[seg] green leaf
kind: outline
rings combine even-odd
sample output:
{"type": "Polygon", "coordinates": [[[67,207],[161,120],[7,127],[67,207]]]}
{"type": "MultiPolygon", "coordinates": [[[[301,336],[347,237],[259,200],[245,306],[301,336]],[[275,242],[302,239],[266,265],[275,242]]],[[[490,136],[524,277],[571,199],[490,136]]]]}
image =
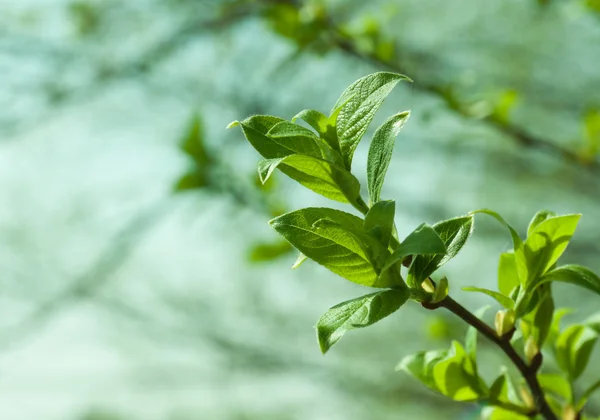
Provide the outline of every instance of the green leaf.
{"type": "Polygon", "coordinates": [[[532,233],[538,225],[549,218],[554,217],[556,217],[556,213],[553,212],[548,210],[542,210],[538,212],[537,212],[532,219],[528,227],[528,236],[532,235],[532,233]]]}
{"type": "Polygon", "coordinates": [[[371,233],[387,248],[391,239],[394,226],[395,208],[395,201],[380,201],[371,207],[365,218],[364,225],[365,230],[371,233]]]}
{"type": "Polygon", "coordinates": [[[192,171],[182,176],[177,182],[174,188],[174,190],[178,192],[185,191],[193,189],[199,189],[207,186],[208,184],[205,173],[202,171],[192,171]]]}
{"type": "Polygon", "coordinates": [[[345,169],[327,161],[313,157],[304,155],[290,155],[282,158],[262,160],[258,165],[260,178],[263,183],[268,179],[275,169],[279,167],[280,170],[307,188],[330,199],[341,202],[357,205],[357,201],[360,194],[360,185],[357,179],[345,169]]]}
{"type": "Polygon", "coordinates": [[[586,367],[595,344],[598,338],[598,333],[591,328],[584,325],[571,325],[560,334],[556,342],[556,355],[557,361],[560,367],[569,377],[571,381],[576,379],[582,374],[586,367]]]}
{"type": "Polygon", "coordinates": [[[205,146],[202,130],[202,124],[199,115],[194,115],[190,123],[186,133],[181,142],[180,146],[184,153],[193,158],[197,165],[202,166],[208,163],[210,160],[209,154],[205,146]]]}
{"type": "Polygon", "coordinates": [[[397,371],[402,370],[416,378],[429,388],[437,392],[440,392],[435,383],[433,375],[433,369],[437,362],[443,359],[447,356],[448,352],[444,350],[439,350],[437,351],[433,351],[421,352],[404,357],[401,362],[397,365],[396,369],[397,371]]]}
{"type": "Polygon", "coordinates": [[[464,216],[439,222],[432,227],[440,237],[446,248],[446,253],[433,255],[419,255],[414,258],[409,269],[410,280],[413,287],[420,287],[421,282],[427,278],[437,270],[441,266],[458,254],[466,242],[472,232],[473,224],[473,216],[464,216]]]}
{"type": "Polygon", "coordinates": [[[433,376],[436,387],[442,394],[451,398],[457,401],[475,401],[487,395],[489,391],[482,379],[478,376],[475,366],[467,355],[463,347],[457,341],[453,341],[452,346],[450,350],[445,358],[437,362],[433,369],[433,376]]]}
{"type": "Polygon", "coordinates": [[[257,151],[260,154],[266,159],[281,158],[295,153],[293,151],[278,143],[267,136],[268,131],[275,125],[286,120],[273,116],[257,115],[248,118],[240,122],[236,121],[230,124],[228,128],[236,125],[240,126],[246,138],[257,151]]]}
{"type": "Polygon", "coordinates": [[[534,290],[544,284],[555,281],[567,283],[579,286],[600,294],[600,277],[587,268],[579,265],[564,265],[548,272],[537,280],[529,287],[534,290]]]}
{"type": "Polygon", "coordinates": [[[557,339],[560,333],[560,322],[564,316],[573,312],[573,310],[569,308],[559,308],[553,313],[552,320],[548,334],[547,341],[553,345],[554,347],[554,343],[557,339]]]}
{"type": "Polygon", "coordinates": [[[368,189],[371,203],[377,203],[380,199],[380,194],[384,181],[391,159],[396,137],[403,126],[408,119],[410,112],[401,112],[387,119],[376,131],[372,139],[368,155],[367,168],[368,189]]]}
{"type": "Polygon", "coordinates": [[[303,254],[337,274],[353,282],[368,286],[377,287],[398,286],[402,284],[392,284],[398,278],[386,278],[380,279],[380,272],[374,267],[367,249],[367,245],[351,231],[360,232],[363,228],[363,220],[353,215],[333,209],[323,208],[307,208],[284,214],[270,221],[271,226],[289,242],[303,254]],[[323,223],[327,220],[331,221],[334,226],[323,223]]]}
{"type": "Polygon", "coordinates": [[[396,311],[406,302],[410,295],[408,289],[401,290],[385,290],[367,295],[341,303],[329,309],[319,320],[317,324],[317,334],[320,347],[322,352],[326,353],[348,330],[370,326],[375,323],[396,311]]]}
{"type": "Polygon", "coordinates": [[[307,123],[320,135],[320,137],[326,141],[332,149],[339,153],[340,152],[340,148],[335,127],[335,123],[337,115],[335,112],[335,116],[327,117],[320,112],[315,110],[308,109],[302,111],[292,118],[292,122],[295,122],[299,117],[307,123]]]}
{"type": "Polygon", "coordinates": [[[507,296],[501,293],[487,289],[470,286],[464,287],[461,289],[468,292],[478,292],[483,293],[495,299],[499,304],[508,309],[514,308],[514,301],[507,296]]]}
{"type": "Polygon", "coordinates": [[[510,410],[499,407],[485,407],[482,411],[482,419],[485,420],[530,420],[531,417],[527,415],[522,415],[514,412],[510,410]]]}
{"type": "Polygon", "coordinates": [[[498,289],[504,296],[510,296],[520,283],[515,258],[515,254],[511,252],[512,253],[502,253],[500,256],[498,270],[498,289]]]}
{"type": "Polygon", "coordinates": [[[447,252],[446,246],[436,231],[430,226],[424,223],[419,226],[405,238],[386,263],[386,267],[389,267],[394,264],[401,261],[406,257],[410,255],[444,254],[447,252]]]}
{"type": "Polygon", "coordinates": [[[279,240],[279,241],[272,243],[263,243],[255,245],[250,249],[249,257],[250,261],[257,262],[261,262],[270,261],[275,259],[290,252],[292,248],[288,242],[279,240]]]}
{"type": "Polygon", "coordinates": [[[551,329],[554,310],[554,303],[550,289],[538,289],[535,293],[539,294],[535,299],[537,302],[533,309],[521,318],[521,329],[525,339],[532,336],[536,344],[538,349],[541,349],[546,340],[551,329]]]}
{"type": "Polygon", "coordinates": [[[343,161],[340,154],[332,149],[325,141],[318,137],[310,130],[301,126],[288,121],[283,121],[276,124],[268,131],[267,136],[280,145],[288,149],[294,154],[306,155],[322,159],[343,167],[343,161]]]}
{"type": "Polygon", "coordinates": [[[524,284],[529,285],[554,265],[566,248],[571,238],[574,233],[581,215],[579,214],[550,217],[541,222],[533,229],[525,242],[523,251],[527,265],[527,276],[524,284]]]}
{"type": "Polygon", "coordinates": [[[339,112],[336,122],[336,131],[346,168],[350,169],[354,152],[357,146],[372,120],[377,110],[394,87],[401,80],[411,80],[404,76],[399,74],[384,72],[378,72],[359,79],[347,88],[342,94],[334,106],[332,113],[345,103],[339,112]]]}
{"type": "Polygon", "coordinates": [[[538,380],[541,386],[545,393],[550,393],[561,398],[568,403],[572,402],[572,392],[570,383],[562,375],[558,374],[538,374],[538,380]]]}
{"type": "Polygon", "coordinates": [[[590,396],[598,390],[600,390],[600,380],[598,380],[584,391],[577,405],[579,409],[582,409],[583,407],[587,402],[590,396]]]}
{"type": "Polygon", "coordinates": [[[600,312],[598,312],[587,318],[584,324],[593,329],[599,334],[600,334],[600,312]]]}
{"type": "Polygon", "coordinates": [[[512,411],[520,412],[521,414],[525,414],[530,411],[528,408],[523,406],[521,401],[518,396],[513,382],[506,369],[503,367],[503,372],[492,384],[490,388],[489,399],[490,404],[512,409],[512,411]]]}

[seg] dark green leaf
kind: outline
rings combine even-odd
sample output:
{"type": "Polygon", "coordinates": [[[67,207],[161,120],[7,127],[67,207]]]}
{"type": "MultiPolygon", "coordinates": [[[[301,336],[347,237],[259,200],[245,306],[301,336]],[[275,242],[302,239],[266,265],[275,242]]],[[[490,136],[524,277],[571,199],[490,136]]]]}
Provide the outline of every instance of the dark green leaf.
{"type": "Polygon", "coordinates": [[[371,203],[377,203],[380,199],[380,194],[391,159],[396,137],[406,121],[407,121],[410,114],[409,112],[402,112],[387,119],[376,131],[372,139],[368,155],[367,171],[368,189],[371,203]]]}
{"type": "Polygon", "coordinates": [[[426,279],[445,263],[457,255],[464,245],[472,232],[473,220],[473,216],[464,216],[439,222],[432,227],[439,236],[444,244],[447,252],[439,255],[419,255],[413,259],[409,271],[413,287],[420,285],[422,281],[426,279]]]}
{"type": "Polygon", "coordinates": [[[248,118],[240,122],[235,121],[228,125],[228,129],[239,124],[246,138],[257,151],[266,159],[281,158],[295,153],[294,151],[283,146],[267,136],[268,131],[275,125],[286,120],[273,116],[257,115],[248,118]]]}
{"type": "Polygon", "coordinates": [[[179,179],[176,184],[174,188],[177,192],[190,190],[202,188],[207,186],[207,180],[204,173],[198,171],[194,171],[186,174],[179,179]]]}
{"type": "Polygon", "coordinates": [[[546,340],[551,329],[554,310],[554,303],[550,289],[539,289],[534,293],[537,293],[536,302],[535,306],[525,315],[517,313],[518,316],[522,316],[521,323],[521,329],[525,339],[531,336],[534,340],[538,349],[541,349],[546,340]]]}
{"type": "Polygon", "coordinates": [[[364,226],[365,230],[372,233],[387,249],[394,228],[395,206],[395,201],[380,201],[371,207],[365,218],[364,226]]]}
{"type": "Polygon", "coordinates": [[[366,244],[354,233],[363,230],[363,220],[350,214],[336,210],[325,208],[307,208],[285,214],[270,221],[271,226],[297,249],[305,255],[339,275],[353,282],[364,285],[376,287],[399,286],[398,284],[385,284],[387,280],[391,282],[398,279],[380,279],[380,272],[374,266],[366,244]],[[332,226],[323,222],[331,220],[332,226]]]}
{"type": "Polygon", "coordinates": [[[334,106],[332,113],[345,103],[339,112],[336,122],[336,130],[345,164],[348,170],[351,166],[353,153],[372,120],[377,110],[394,87],[401,80],[411,80],[404,76],[399,74],[380,72],[363,77],[355,82],[344,91],[334,106]]]}
{"type": "Polygon", "coordinates": [[[195,115],[192,120],[184,137],[181,142],[181,148],[188,156],[192,157],[199,166],[202,166],[208,163],[210,159],[204,143],[202,132],[202,125],[199,116],[195,115]]]}
{"type": "Polygon", "coordinates": [[[396,263],[401,261],[406,257],[411,255],[445,254],[447,251],[446,246],[436,231],[431,227],[423,223],[405,238],[386,263],[386,267],[389,267],[396,263]]]}
{"type": "Polygon", "coordinates": [[[266,182],[275,169],[279,167],[284,173],[307,188],[330,199],[341,202],[356,205],[360,192],[360,185],[357,179],[351,174],[343,168],[324,160],[309,156],[296,154],[281,158],[262,160],[259,164],[259,172],[262,182],[266,182]]]}
{"type": "Polygon", "coordinates": [[[505,295],[501,293],[487,289],[470,286],[466,287],[463,287],[462,290],[470,292],[478,292],[483,293],[493,298],[505,308],[510,309],[514,307],[514,303],[512,299],[505,295]]]}
{"type": "Polygon", "coordinates": [[[326,353],[348,330],[370,326],[375,323],[396,311],[406,302],[410,295],[408,289],[401,290],[385,290],[367,295],[341,303],[329,309],[319,320],[317,324],[317,332],[319,344],[322,352],[326,353]]]}

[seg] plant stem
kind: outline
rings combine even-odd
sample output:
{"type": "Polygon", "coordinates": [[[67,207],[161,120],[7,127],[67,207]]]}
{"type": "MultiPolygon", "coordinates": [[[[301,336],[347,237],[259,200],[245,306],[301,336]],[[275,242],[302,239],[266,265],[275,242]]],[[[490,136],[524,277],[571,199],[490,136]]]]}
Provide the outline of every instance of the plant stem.
{"type": "Polygon", "coordinates": [[[546,401],[544,394],[536,375],[538,366],[529,366],[525,362],[519,355],[511,344],[509,339],[505,339],[501,337],[490,327],[449,296],[435,304],[423,303],[423,306],[429,309],[435,309],[439,307],[445,308],[459,317],[501,348],[503,352],[507,355],[522,375],[530,388],[538,412],[548,420],[558,420],[546,401]]]}

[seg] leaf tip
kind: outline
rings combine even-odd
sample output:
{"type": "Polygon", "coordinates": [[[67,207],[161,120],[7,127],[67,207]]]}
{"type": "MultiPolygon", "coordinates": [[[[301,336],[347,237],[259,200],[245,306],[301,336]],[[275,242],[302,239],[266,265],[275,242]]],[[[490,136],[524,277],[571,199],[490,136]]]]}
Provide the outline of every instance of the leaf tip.
{"type": "Polygon", "coordinates": [[[226,129],[230,129],[239,125],[240,125],[240,122],[238,120],[234,120],[236,121],[233,121],[226,126],[226,129]]]}

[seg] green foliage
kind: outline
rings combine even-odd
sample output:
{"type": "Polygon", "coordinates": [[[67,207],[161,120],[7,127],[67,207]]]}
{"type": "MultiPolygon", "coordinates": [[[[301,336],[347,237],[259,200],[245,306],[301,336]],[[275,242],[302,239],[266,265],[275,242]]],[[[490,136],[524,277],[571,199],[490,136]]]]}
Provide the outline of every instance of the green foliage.
{"type": "MultiPolygon", "coordinates": [[[[538,212],[530,222],[525,239],[498,213],[488,209],[477,210],[463,216],[441,221],[431,226],[423,223],[400,242],[394,222],[396,203],[379,199],[391,158],[397,133],[408,117],[407,111],[390,117],[374,133],[369,151],[366,174],[369,206],[361,196],[359,180],[351,171],[353,154],[382,102],[398,82],[407,77],[391,73],[376,73],[360,79],[343,92],[329,116],[314,110],[303,110],[290,122],[274,116],[254,116],[229,126],[239,125],[247,139],[265,159],[259,163],[260,178],[264,183],[276,168],[306,187],[324,196],[354,206],[364,217],[328,208],[306,208],[286,213],[270,221],[271,226],[300,253],[294,268],[311,259],[351,282],[380,290],[333,306],[317,323],[318,342],[324,354],[349,330],[369,326],[398,310],[410,298],[429,310],[446,308],[469,325],[464,345],[454,340],[449,350],[426,351],[405,357],[398,366],[436,392],[457,401],[477,401],[485,406],[483,416],[489,419],[526,419],[539,417],[554,420],[563,414],[574,419],[584,408],[591,394],[600,388],[600,382],[592,384],[575,400],[574,383],[584,372],[600,332],[600,314],[583,323],[560,329],[560,321],[568,309],[555,309],[552,288],[553,281],[572,284],[600,294],[600,278],[588,268],[576,265],[557,265],[575,231],[581,215],[561,215],[545,210],[538,212]],[[511,237],[513,249],[500,255],[498,267],[498,291],[474,285],[462,290],[483,293],[495,299],[503,308],[496,312],[494,329],[480,319],[487,308],[472,314],[450,297],[450,281],[444,276],[433,280],[441,267],[460,252],[473,232],[475,213],[493,217],[507,229],[511,237]],[[477,351],[478,332],[487,337],[509,357],[525,381],[516,385],[505,368],[489,385],[478,374],[477,351]],[[562,373],[541,372],[547,348],[554,355],[562,373]],[[407,283],[403,281],[402,267],[408,267],[407,283]],[[294,122],[303,119],[314,131],[294,122]]],[[[509,96],[496,117],[506,119],[514,98],[509,96]]],[[[279,252],[277,246],[258,248],[257,256],[279,252]]]]}
{"type": "Polygon", "coordinates": [[[326,353],[348,330],[370,326],[396,311],[407,301],[410,296],[410,292],[406,289],[396,290],[391,289],[370,294],[341,303],[329,309],[319,320],[317,324],[317,334],[320,347],[322,352],[326,353]]]}

